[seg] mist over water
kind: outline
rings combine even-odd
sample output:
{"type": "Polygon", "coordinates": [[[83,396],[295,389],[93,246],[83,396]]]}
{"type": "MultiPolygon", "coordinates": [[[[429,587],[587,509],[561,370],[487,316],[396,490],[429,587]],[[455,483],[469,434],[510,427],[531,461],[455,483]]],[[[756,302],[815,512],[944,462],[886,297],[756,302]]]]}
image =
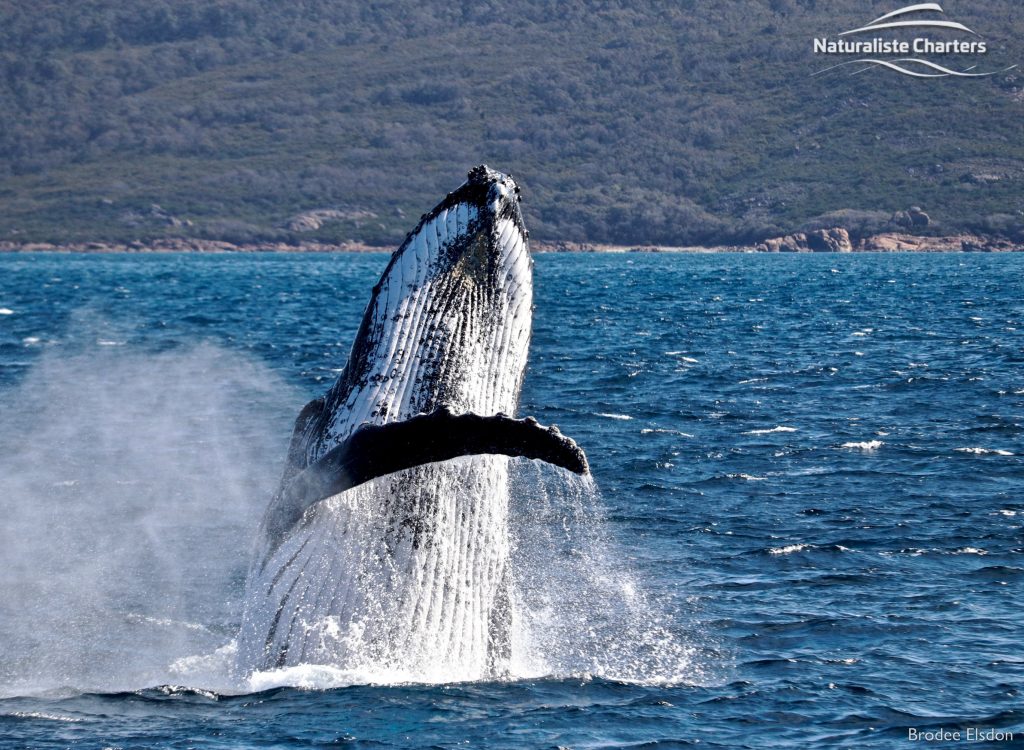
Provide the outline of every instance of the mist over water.
{"type": "Polygon", "coordinates": [[[4,542],[0,547],[0,619],[3,623],[3,647],[0,651],[0,693],[7,695],[66,689],[110,692],[178,681],[175,660],[222,646],[234,637],[235,615],[255,526],[276,477],[287,423],[282,418],[290,390],[269,368],[242,355],[207,344],[160,353],[142,352],[115,345],[101,345],[75,352],[57,348],[41,357],[18,386],[5,392],[0,420],[0,493],[4,516],[4,542]]]}

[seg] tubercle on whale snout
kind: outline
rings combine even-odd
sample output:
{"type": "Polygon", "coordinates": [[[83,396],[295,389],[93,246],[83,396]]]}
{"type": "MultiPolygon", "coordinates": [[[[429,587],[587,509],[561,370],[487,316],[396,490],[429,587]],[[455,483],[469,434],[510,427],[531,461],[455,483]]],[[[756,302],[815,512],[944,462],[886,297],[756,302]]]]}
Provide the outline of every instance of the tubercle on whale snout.
{"type": "Polygon", "coordinates": [[[419,222],[413,230],[409,232],[396,254],[400,254],[415,236],[442,211],[462,203],[474,206],[486,214],[486,208],[492,189],[498,186],[505,186],[509,190],[499,201],[498,210],[491,215],[491,220],[508,219],[513,221],[523,236],[528,239],[530,235],[524,224],[519,207],[521,200],[521,189],[512,176],[501,173],[491,169],[484,163],[469,170],[466,182],[455,190],[446,194],[445,198],[430,211],[421,215],[419,222]]]}

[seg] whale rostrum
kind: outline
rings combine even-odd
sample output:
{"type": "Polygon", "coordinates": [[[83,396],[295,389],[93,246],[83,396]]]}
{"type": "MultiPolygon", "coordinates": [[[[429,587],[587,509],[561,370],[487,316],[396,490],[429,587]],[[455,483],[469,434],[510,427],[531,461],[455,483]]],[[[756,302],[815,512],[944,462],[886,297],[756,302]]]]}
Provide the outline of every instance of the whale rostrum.
{"type": "Polygon", "coordinates": [[[406,420],[379,425],[364,424],[342,443],[284,483],[273,503],[275,515],[266,521],[266,532],[272,535],[287,533],[316,503],[376,478],[424,464],[449,460],[463,456],[492,454],[541,460],[582,475],[589,473],[589,466],[584,452],[574,440],[562,434],[555,425],[544,427],[534,418],[516,419],[503,414],[484,416],[470,413],[458,415],[443,407],[429,414],[419,414],[406,420]]]}

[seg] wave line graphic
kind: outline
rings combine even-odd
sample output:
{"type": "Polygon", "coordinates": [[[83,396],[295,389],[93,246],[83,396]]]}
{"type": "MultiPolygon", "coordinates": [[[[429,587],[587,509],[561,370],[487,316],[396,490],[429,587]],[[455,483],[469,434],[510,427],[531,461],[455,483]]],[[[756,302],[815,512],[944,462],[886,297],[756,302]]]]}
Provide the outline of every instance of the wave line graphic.
{"type": "Polygon", "coordinates": [[[841,32],[838,36],[845,36],[847,35],[893,28],[910,27],[924,27],[953,29],[963,31],[977,35],[975,31],[957,22],[932,20],[930,21],[896,21],[885,23],[875,23],[859,28],[841,32]]]}
{"type": "Polygon", "coordinates": [[[914,12],[923,11],[935,11],[940,13],[944,13],[942,7],[937,3],[923,3],[905,7],[901,9],[885,14],[875,19],[867,25],[870,26],[892,18],[914,12]]]}
{"type": "Polygon", "coordinates": [[[853,75],[862,72],[872,65],[881,66],[912,77],[925,78],[963,77],[967,78],[978,77],[986,77],[1013,70],[1019,66],[1015,65],[1001,70],[984,73],[972,73],[967,71],[973,70],[977,66],[973,66],[963,71],[955,71],[933,62],[916,58],[901,58],[893,61],[866,58],[862,59],[846,61],[817,72],[814,76],[849,65],[858,64],[867,66],[854,72],[853,75]],[[928,73],[911,70],[896,63],[921,65],[940,72],[934,73],[928,73]]]}

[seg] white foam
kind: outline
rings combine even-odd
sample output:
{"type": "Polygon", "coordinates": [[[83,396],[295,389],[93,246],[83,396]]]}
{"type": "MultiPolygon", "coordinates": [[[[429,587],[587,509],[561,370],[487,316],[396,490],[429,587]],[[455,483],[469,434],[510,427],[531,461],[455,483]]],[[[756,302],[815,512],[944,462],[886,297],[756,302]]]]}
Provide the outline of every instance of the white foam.
{"type": "Polygon", "coordinates": [[[768,549],[769,554],[774,555],[786,555],[803,551],[810,548],[810,545],[804,543],[794,544],[781,547],[768,549]]]}
{"type": "Polygon", "coordinates": [[[394,685],[429,681],[416,679],[419,675],[391,669],[359,670],[344,669],[329,665],[313,664],[304,664],[295,666],[256,672],[249,676],[246,682],[247,692],[260,692],[279,687],[293,687],[310,690],[325,690],[356,685],[369,685],[373,684],[394,685]]]}
{"type": "MultiPolygon", "coordinates": [[[[227,641],[240,604],[239,582],[263,502],[260,495],[276,481],[283,434],[294,417],[295,391],[254,360],[209,345],[154,354],[89,345],[75,352],[44,351],[0,411],[0,429],[21,439],[20,451],[0,454],[0,497],[7,499],[4,519],[12,531],[0,549],[0,575],[5,601],[0,697],[85,691],[114,692],[171,683],[204,686],[227,683],[226,677],[184,676],[168,671],[173,663],[186,670],[188,655],[212,652],[227,641]]],[[[71,327],[65,340],[92,343],[98,336],[90,323],[84,331],[71,327]]]]}
{"type": "Polygon", "coordinates": [[[644,428],[639,431],[643,434],[670,434],[693,439],[694,435],[676,430],[660,428],[644,428]]]}
{"type": "Polygon", "coordinates": [[[68,723],[80,723],[85,719],[51,713],[36,711],[15,711],[8,714],[0,714],[14,717],[68,723]]]}
{"type": "Polygon", "coordinates": [[[0,308],[0,315],[12,315],[14,311],[8,308],[0,308]]]}
{"type": "Polygon", "coordinates": [[[596,413],[596,416],[615,420],[628,421],[635,419],[632,416],[623,414],[609,413],[596,413]]]}
{"type": "Polygon", "coordinates": [[[209,653],[191,655],[177,658],[170,663],[169,672],[177,680],[193,685],[201,684],[225,692],[233,692],[238,690],[238,686],[229,679],[237,654],[237,641],[233,640],[209,653]]]}
{"type": "Polygon", "coordinates": [[[778,433],[789,433],[796,432],[797,428],[786,426],[778,426],[768,429],[756,429],[745,432],[742,434],[754,435],[758,435],[778,433]]]}
{"type": "Polygon", "coordinates": [[[856,449],[868,452],[876,451],[884,445],[884,442],[880,440],[870,440],[872,441],[850,442],[843,443],[841,447],[848,449],[856,449]]]}
{"type": "Polygon", "coordinates": [[[992,449],[981,447],[962,447],[954,449],[958,452],[976,455],[987,455],[1010,456],[1014,455],[1012,452],[1001,449],[992,449]]]}

